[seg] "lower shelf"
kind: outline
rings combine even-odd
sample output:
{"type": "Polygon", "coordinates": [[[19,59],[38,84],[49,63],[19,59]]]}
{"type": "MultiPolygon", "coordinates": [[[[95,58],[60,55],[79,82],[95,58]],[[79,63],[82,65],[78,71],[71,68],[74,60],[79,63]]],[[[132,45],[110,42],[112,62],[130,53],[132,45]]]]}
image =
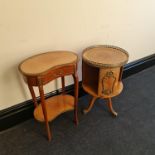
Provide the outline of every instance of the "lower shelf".
{"type": "Polygon", "coordinates": [[[82,84],[84,90],[91,95],[95,97],[110,98],[118,95],[122,92],[123,88],[123,86],[122,82],[117,82],[119,83],[115,86],[114,87],[113,93],[109,94],[111,95],[106,95],[102,94],[101,90],[100,92],[95,91],[95,88],[94,90],[92,86],[87,86],[89,85],[82,84]]]}
{"type": "MultiPolygon", "coordinates": [[[[70,95],[59,95],[57,96],[56,96],[46,99],[45,102],[47,113],[47,115],[48,121],[52,121],[54,119],[59,115],[64,112],[69,111],[74,109],[74,97],[70,95]]],[[[45,121],[44,118],[44,117],[41,104],[39,104],[38,107],[35,108],[34,112],[34,116],[36,120],[43,122],[45,121]]]]}
{"type": "Polygon", "coordinates": [[[97,91],[94,90],[93,87],[92,87],[88,85],[82,84],[83,89],[88,93],[93,96],[96,97],[98,97],[97,91]]]}

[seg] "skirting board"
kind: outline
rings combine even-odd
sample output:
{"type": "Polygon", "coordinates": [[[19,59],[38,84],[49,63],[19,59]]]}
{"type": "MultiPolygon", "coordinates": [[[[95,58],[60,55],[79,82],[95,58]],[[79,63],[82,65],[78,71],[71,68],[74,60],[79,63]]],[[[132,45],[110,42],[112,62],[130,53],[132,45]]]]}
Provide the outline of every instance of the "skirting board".
{"type": "MultiPolygon", "coordinates": [[[[33,113],[34,107],[32,99],[24,102],[11,107],[0,111],[0,131],[2,131],[14,126],[27,120],[33,117],[33,113]]],[[[155,65],[155,54],[153,54],[148,56],[132,62],[125,65],[123,73],[123,79],[126,78],[143,70],[154,65],[155,65]]],[[[46,98],[54,96],[59,94],[63,91],[60,89],[46,94],[46,98]]],[[[74,85],[70,85],[70,86],[65,87],[66,93],[74,95],[74,85]]],[[[87,94],[82,88],[82,83],[80,80],[79,85],[79,97],[81,97],[87,94]]],[[[39,102],[39,97],[38,100],[39,102]]]]}

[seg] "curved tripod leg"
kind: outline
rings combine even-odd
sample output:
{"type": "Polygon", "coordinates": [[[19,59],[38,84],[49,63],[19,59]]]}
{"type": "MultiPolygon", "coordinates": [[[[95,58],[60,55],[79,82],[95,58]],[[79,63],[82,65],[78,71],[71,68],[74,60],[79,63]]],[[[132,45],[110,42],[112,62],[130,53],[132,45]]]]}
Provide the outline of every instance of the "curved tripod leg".
{"type": "Polygon", "coordinates": [[[90,101],[88,108],[83,110],[83,113],[86,114],[91,110],[93,106],[95,101],[97,98],[98,97],[94,97],[91,99],[91,103],[90,101]]]}
{"type": "Polygon", "coordinates": [[[108,105],[109,109],[112,114],[116,117],[118,114],[119,113],[115,112],[115,110],[113,108],[111,98],[108,98],[108,102],[109,100],[108,105]]]}

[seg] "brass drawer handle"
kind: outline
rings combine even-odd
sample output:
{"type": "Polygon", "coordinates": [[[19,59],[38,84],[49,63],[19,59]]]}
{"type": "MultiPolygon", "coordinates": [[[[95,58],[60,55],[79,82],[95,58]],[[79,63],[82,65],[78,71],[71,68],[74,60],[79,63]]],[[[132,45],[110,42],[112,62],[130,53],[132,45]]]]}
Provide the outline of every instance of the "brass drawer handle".
{"type": "Polygon", "coordinates": [[[64,73],[60,72],[59,71],[58,75],[62,75],[64,73]]]}
{"type": "Polygon", "coordinates": [[[59,71],[59,72],[54,74],[54,77],[62,76],[64,73],[63,71],[59,71]]]}

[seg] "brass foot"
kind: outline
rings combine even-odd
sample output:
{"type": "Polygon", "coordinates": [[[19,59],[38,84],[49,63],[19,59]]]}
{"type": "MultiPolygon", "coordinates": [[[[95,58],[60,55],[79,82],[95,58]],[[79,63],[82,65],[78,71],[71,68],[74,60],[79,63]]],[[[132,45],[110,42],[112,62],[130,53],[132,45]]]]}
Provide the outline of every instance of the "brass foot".
{"type": "Polygon", "coordinates": [[[91,110],[93,106],[95,101],[97,98],[98,97],[93,97],[91,100],[90,104],[89,104],[88,108],[83,110],[83,113],[86,114],[91,110]]]}
{"type": "Polygon", "coordinates": [[[109,100],[108,104],[109,110],[112,114],[112,115],[116,117],[118,114],[113,108],[111,98],[108,98],[108,102],[109,100]]]}

